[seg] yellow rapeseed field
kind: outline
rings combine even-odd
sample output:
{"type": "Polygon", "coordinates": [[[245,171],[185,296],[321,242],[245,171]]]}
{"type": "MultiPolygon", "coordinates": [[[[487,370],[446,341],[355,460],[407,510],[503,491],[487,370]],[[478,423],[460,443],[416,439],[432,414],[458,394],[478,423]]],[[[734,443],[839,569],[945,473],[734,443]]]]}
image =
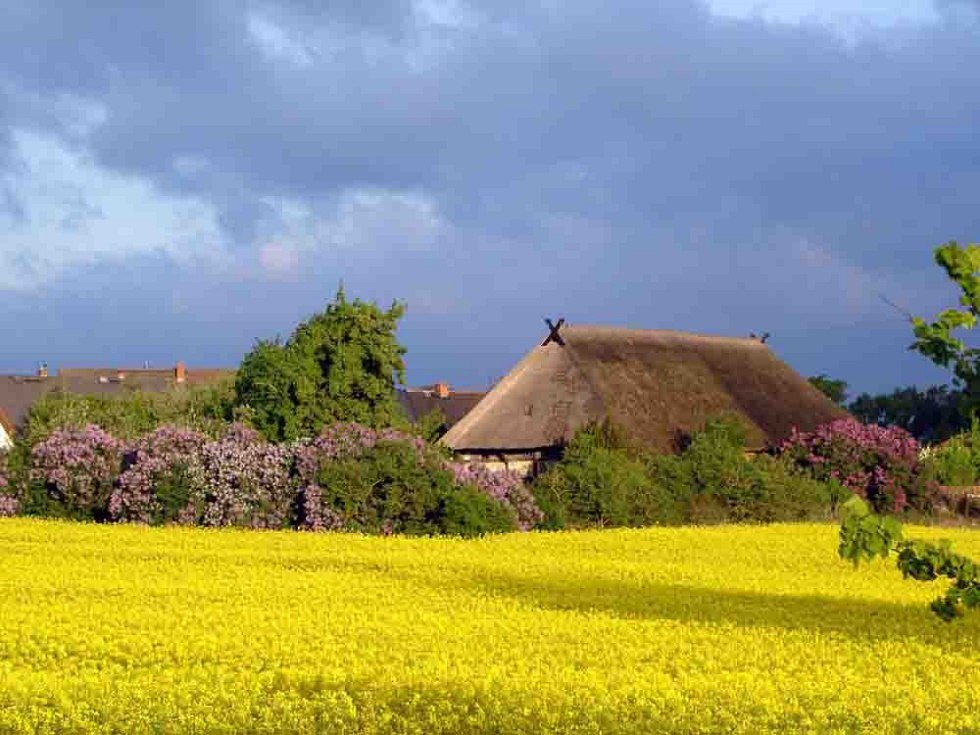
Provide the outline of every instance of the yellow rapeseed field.
{"type": "MultiPolygon", "coordinates": [[[[779,732],[980,733],[980,614],[944,625],[926,607],[939,588],[903,580],[890,562],[853,569],[836,558],[836,528],[825,524],[514,534],[472,541],[84,525],[5,519],[0,528],[0,733],[178,732],[647,733],[774,733],[779,732]]],[[[980,559],[980,532],[942,531],[964,552],[980,559]]]]}

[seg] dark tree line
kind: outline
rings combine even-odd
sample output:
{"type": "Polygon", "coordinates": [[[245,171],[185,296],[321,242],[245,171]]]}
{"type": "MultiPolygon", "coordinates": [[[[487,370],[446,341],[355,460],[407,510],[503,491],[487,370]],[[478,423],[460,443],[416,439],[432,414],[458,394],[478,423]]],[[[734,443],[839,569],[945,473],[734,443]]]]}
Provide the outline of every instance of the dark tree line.
{"type": "Polygon", "coordinates": [[[825,375],[810,377],[810,382],[838,405],[846,409],[856,418],[864,423],[901,427],[921,442],[931,444],[941,442],[970,428],[970,413],[971,403],[963,391],[943,385],[927,387],[923,389],[913,386],[898,388],[891,392],[879,394],[861,393],[853,401],[847,402],[847,381],[832,379],[825,375]]]}

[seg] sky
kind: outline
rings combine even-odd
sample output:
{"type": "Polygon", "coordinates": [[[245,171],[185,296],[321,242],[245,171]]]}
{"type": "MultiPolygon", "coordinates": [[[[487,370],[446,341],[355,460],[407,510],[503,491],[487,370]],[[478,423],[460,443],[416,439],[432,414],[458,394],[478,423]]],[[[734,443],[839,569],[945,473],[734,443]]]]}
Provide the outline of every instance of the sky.
{"type": "Polygon", "coordinates": [[[349,297],[408,304],[400,330],[411,385],[445,380],[458,387],[486,387],[547,334],[543,318],[741,336],[768,330],[774,352],[804,375],[825,374],[849,381],[853,392],[941,382],[947,375],[907,349],[911,339],[908,321],[881,297],[924,317],[955,303],[955,290],[931,260],[932,249],[948,240],[980,240],[980,1],[962,0],[841,0],[562,0],[374,0],[229,0],[86,4],[0,1],[0,372],[31,372],[39,365],[235,365],[258,338],[287,336],[297,322],[324,307],[342,281],[349,297]]]}

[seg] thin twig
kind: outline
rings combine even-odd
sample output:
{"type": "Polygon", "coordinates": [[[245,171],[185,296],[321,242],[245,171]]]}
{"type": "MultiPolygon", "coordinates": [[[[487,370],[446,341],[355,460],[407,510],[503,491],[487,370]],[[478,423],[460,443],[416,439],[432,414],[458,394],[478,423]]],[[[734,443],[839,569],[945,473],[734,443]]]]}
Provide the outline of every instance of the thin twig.
{"type": "Polygon", "coordinates": [[[910,322],[914,320],[914,318],[910,311],[896,304],[880,292],[877,292],[878,297],[884,302],[900,313],[910,322]]]}

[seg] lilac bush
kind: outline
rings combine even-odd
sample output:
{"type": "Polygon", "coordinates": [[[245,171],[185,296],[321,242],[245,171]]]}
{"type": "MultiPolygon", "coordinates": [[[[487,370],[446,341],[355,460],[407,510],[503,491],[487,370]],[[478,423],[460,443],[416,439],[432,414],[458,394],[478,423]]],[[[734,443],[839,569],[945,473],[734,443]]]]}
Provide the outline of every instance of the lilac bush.
{"type": "Polygon", "coordinates": [[[34,446],[31,455],[32,465],[31,474],[32,480],[43,483],[53,500],[61,504],[65,511],[73,517],[102,519],[107,515],[109,498],[115,481],[119,474],[124,444],[98,426],[89,425],[81,429],[60,429],[53,432],[43,441],[34,446]]]}
{"type": "Polygon", "coordinates": [[[16,515],[18,508],[18,501],[11,488],[7,467],[7,453],[0,450],[0,517],[8,517],[16,515]]]}
{"type": "Polygon", "coordinates": [[[109,512],[112,519],[148,523],[175,522],[191,523],[201,516],[203,510],[205,479],[201,454],[208,437],[195,429],[166,425],[144,436],[131,446],[124,459],[124,469],[110,497],[109,512]]]}
{"type": "Polygon", "coordinates": [[[204,509],[202,521],[205,525],[214,526],[238,525],[256,528],[285,528],[292,524],[294,515],[295,493],[290,473],[293,462],[293,446],[267,443],[256,432],[236,423],[221,440],[205,444],[200,455],[204,482],[204,509]]]}
{"type": "Polygon", "coordinates": [[[496,472],[479,463],[452,462],[448,464],[457,485],[472,485],[491,498],[503,504],[514,512],[520,530],[528,530],[543,520],[544,514],[537,505],[531,492],[519,474],[513,471],[496,472]]]}
{"type": "Polygon", "coordinates": [[[827,424],[810,433],[795,432],[778,448],[781,454],[790,458],[800,467],[808,470],[819,480],[835,480],[870,503],[878,512],[899,512],[907,509],[928,510],[936,497],[937,487],[929,477],[919,457],[919,444],[910,434],[899,428],[863,424],[853,419],[842,419],[827,424]]]}
{"type": "Polygon", "coordinates": [[[356,459],[382,442],[393,442],[404,443],[412,447],[420,458],[425,454],[427,444],[422,438],[392,429],[375,429],[353,422],[351,423],[339,423],[328,426],[314,439],[301,441],[296,444],[296,474],[301,486],[315,483],[317,474],[322,462],[346,459],[356,459]]]}
{"type": "Polygon", "coordinates": [[[319,484],[321,469],[328,463],[361,458],[367,452],[383,442],[401,443],[411,447],[419,459],[423,459],[426,448],[425,440],[394,429],[374,429],[355,422],[334,424],[326,427],[315,439],[297,442],[294,446],[295,462],[295,477],[298,488],[298,503],[299,526],[306,530],[322,531],[342,529],[345,522],[343,514],[324,500],[324,488],[319,484]]]}
{"type": "MultiPolygon", "coordinates": [[[[315,439],[288,444],[270,444],[248,427],[233,423],[221,438],[213,441],[194,429],[165,425],[126,445],[97,426],[57,430],[32,449],[30,476],[49,501],[44,512],[75,517],[158,524],[170,523],[267,528],[297,527],[314,530],[335,530],[347,527],[382,532],[430,533],[435,532],[466,533],[517,527],[529,530],[544,517],[517,473],[495,473],[480,465],[455,462],[420,438],[394,429],[375,429],[351,423],[329,426],[315,439]]],[[[0,467],[0,514],[11,514],[17,510],[5,472],[0,467]]]]}
{"type": "Polygon", "coordinates": [[[491,499],[500,503],[514,513],[519,529],[528,530],[544,518],[529,489],[515,472],[494,472],[479,464],[452,462],[437,455],[422,438],[392,429],[375,429],[354,423],[343,423],[329,426],[316,438],[299,444],[296,450],[296,474],[300,489],[301,526],[313,530],[331,530],[343,524],[341,514],[323,504],[323,489],[316,482],[322,463],[347,459],[356,459],[383,442],[393,442],[407,445],[414,451],[420,462],[430,460],[436,468],[450,472],[456,485],[465,485],[474,487],[491,499]]]}

